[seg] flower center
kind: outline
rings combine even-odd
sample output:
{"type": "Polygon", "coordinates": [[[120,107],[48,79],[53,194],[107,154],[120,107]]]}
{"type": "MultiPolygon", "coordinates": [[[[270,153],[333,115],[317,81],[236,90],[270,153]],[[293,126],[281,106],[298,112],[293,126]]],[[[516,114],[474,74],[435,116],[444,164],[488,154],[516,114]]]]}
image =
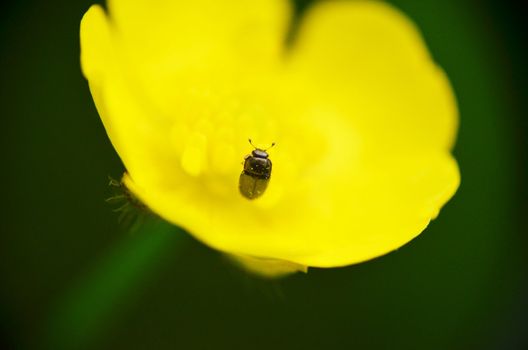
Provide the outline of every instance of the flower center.
{"type": "Polygon", "coordinates": [[[245,97],[243,93],[234,94],[232,90],[222,89],[195,89],[186,92],[185,96],[179,103],[171,133],[171,142],[180,161],[180,167],[185,174],[192,177],[212,176],[219,179],[240,171],[240,164],[243,160],[245,155],[251,152],[251,147],[248,143],[248,138],[255,139],[258,145],[273,142],[276,134],[276,120],[270,114],[269,109],[262,106],[245,97]]]}
{"type": "Polygon", "coordinates": [[[310,177],[313,167],[317,165],[327,147],[324,135],[308,121],[312,118],[302,109],[298,108],[297,99],[292,98],[293,89],[281,89],[282,83],[275,77],[246,78],[242,81],[226,83],[227,79],[199,79],[195,77],[187,83],[175,84],[178,88],[165,95],[164,101],[165,111],[173,121],[170,132],[170,142],[176,162],[173,169],[167,169],[176,178],[183,176],[191,179],[194,184],[202,190],[221,197],[228,196],[238,196],[238,181],[243,168],[244,157],[252,152],[253,148],[247,141],[250,137],[257,148],[266,148],[274,142],[278,145],[270,151],[270,159],[273,164],[271,179],[266,194],[255,204],[262,205],[268,202],[277,202],[284,192],[294,188],[302,179],[310,177]],[[214,85],[219,81],[223,83],[214,85]]]}

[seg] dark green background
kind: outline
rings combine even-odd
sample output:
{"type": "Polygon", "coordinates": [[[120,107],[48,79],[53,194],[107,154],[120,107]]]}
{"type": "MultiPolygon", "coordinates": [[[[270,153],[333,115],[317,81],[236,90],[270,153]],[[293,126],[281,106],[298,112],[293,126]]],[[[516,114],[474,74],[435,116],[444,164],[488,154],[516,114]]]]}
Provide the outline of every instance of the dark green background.
{"type": "Polygon", "coordinates": [[[173,227],[150,221],[142,231],[130,233],[119,225],[112,207],[103,201],[112,194],[107,185],[108,174],[118,178],[124,169],[107,138],[79,67],[78,27],[81,17],[93,1],[51,0],[29,0],[0,5],[0,104],[2,121],[0,182],[2,186],[0,253],[0,349],[432,349],[528,349],[528,319],[527,242],[524,218],[528,213],[526,183],[526,115],[527,87],[525,13],[508,1],[467,1],[399,0],[391,1],[417,22],[436,60],[447,70],[459,100],[461,123],[455,154],[461,166],[462,186],[435,222],[417,239],[395,252],[369,262],[345,268],[325,270],[311,269],[309,273],[271,282],[248,276],[230,265],[220,256],[173,227]]]}

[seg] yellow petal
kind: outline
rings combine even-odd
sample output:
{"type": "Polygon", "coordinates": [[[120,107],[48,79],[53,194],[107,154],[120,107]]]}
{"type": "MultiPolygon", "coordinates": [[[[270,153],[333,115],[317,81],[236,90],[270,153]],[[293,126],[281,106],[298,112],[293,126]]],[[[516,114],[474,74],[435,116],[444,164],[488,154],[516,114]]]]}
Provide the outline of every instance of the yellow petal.
{"type": "Polygon", "coordinates": [[[159,136],[167,126],[167,121],[150,112],[150,106],[146,107],[142,96],[137,97],[138,92],[131,83],[132,79],[132,73],[126,70],[126,62],[121,51],[121,46],[109,19],[99,5],[93,5],[84,16],[81,23],[81,65],[84,73],[89,82],[90,89],[99,113],[112,143],[129,171],[142,179],[160,179],[160,169],[173,160],[168,144],[169,140],[159,136]]]}
{"type": "Polygon", "coordinates": [[[283,260],[269,259],[265,259],[239,255],[228,255],[227,257],[236,264],[242,268],[254,274],[268,278],[278,278],[298,272],[307,272],[308,268],[305,266],[283,260]]]}
{"type": "Polygon", "coordinates": [[[418,235],[437,214],[440,208],[455,192],[459,183],[458,169],[455,162],[448,154],[423,154],[394,156],[357,166],[357,174],[347,173],[314,179],[310,186],[302,187],[272,208],[256,209],[244,199],[226,201],[222,198],[202,196],[197,188],[180,188],[171,192],[140,188],[129,178],[124,179],[128,187],[163,217],[182,226],[202,241],[222,251],[265,258],[281,259],[308,266],[327,267],[340,266],[367,260],[394,250],[418,235]]]}
{"type": "Polygon", "coordinates": [[[116,25],[116,30],[123,45],[123,50],[134,66],[135,82],[142,88],[145,95],[159,109],[159,113],[171,114],[184,112],[176,104],[189,89],[201,92],[216,89],[215,85],[221,85],[225,89],[229,89],[229,82],[238,80],[241,76],[250,75],[263,69],[270,69],[277,65],[281,56],[291,13],[289,2],[281,0],[158,0],[154,1],[136,0],[110,0],[109,5],[110,15],[116,25]]]}
{"type": "MultiPolygon", "coordinates": [[[[109,0],[109,9],[120,35],[136,52],[144,57],[160,54],[178,58],[173,54],[186,53],[178,59],[189,60],[189,54],[210,53],[217,51],[240,54],[247,58],[260,60],[278,54],[282,49],[290,15],[289,1],[279,0],[225,0],[221,1],[209,0],[109,0]]],[[[211,63],[210,57],[202,57],[207,65],[211,63]]]]}
{"type": "Polygon", "coordinates": [[[100,80],[104,73],[108,69],[107,65],[112,60],[108,57],[113,55],[113,48],[110,39],[110,30],[106,16],[103,9],[98,5],[93,5],[85,14],[81,22],[80,36],[81,46],[81,65],[84,75],[90,78],[91,83],[96,83],[96,80],[100,80]]]}
{"type": "Polygon", "coordinates": [[[427,147],[449,149],[453,144],[457,126],[457,111],[452,89],[443,71],[433,62],[415,25],[399,11],[381,2],[328,1],[319,3],[310,11],[302,22],[291,56],[290,67],[309,84],[316,84],[325,103],[334,104],[350,118],[361,137],[365,149],[384,152],[402,148],[427,147]]]}

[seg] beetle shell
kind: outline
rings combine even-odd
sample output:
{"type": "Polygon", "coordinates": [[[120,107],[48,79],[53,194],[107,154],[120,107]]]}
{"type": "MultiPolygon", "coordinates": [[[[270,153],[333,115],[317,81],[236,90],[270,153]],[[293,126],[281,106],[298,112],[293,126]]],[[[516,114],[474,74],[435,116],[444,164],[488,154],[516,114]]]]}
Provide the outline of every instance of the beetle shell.
{"type": "Polygon", "coordinates": [[[267,188],[271,174],[272,166],[272,161],[266,157],[268,157],[267,153],[261,150],[256,150],[250,155],[246,156],[244,164],[244,169],[239,178],[239,189],[241,194],[248,199],[255,199],[261,196],[267,188]],[[260,151],[257,154],[256,151],[260,151]]]}
{"type": "Polygon", "coordinates": [[[255,199],[259,197],[264,193],[267,188],[270,179],[261,179],[250,175],[244,172],[242,172],[239,179],[239,188],[240,192],[245,198],[250,199],[255,199]]]}

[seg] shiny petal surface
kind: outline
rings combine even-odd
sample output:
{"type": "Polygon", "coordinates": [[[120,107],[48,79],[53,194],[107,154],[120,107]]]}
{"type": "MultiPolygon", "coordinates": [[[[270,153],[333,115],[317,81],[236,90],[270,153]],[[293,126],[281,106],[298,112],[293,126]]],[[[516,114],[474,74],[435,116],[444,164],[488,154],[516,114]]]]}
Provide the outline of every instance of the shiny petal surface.
{"type": "Polygon", "coordinates": [[[360,134],[366,150],[392,151],[396,148],[428,147],[447,150],[453,145],[458,121],[456,105],[452,90],[444,73],[432,60],[416,27],[402,13],[386,4],[375,2],[330,1],[320,3],[307,14],[301,26],[291,59],[291,68],[309,83],[316,83],[327,102],[334,102],[346,114],[360,134]]]}

